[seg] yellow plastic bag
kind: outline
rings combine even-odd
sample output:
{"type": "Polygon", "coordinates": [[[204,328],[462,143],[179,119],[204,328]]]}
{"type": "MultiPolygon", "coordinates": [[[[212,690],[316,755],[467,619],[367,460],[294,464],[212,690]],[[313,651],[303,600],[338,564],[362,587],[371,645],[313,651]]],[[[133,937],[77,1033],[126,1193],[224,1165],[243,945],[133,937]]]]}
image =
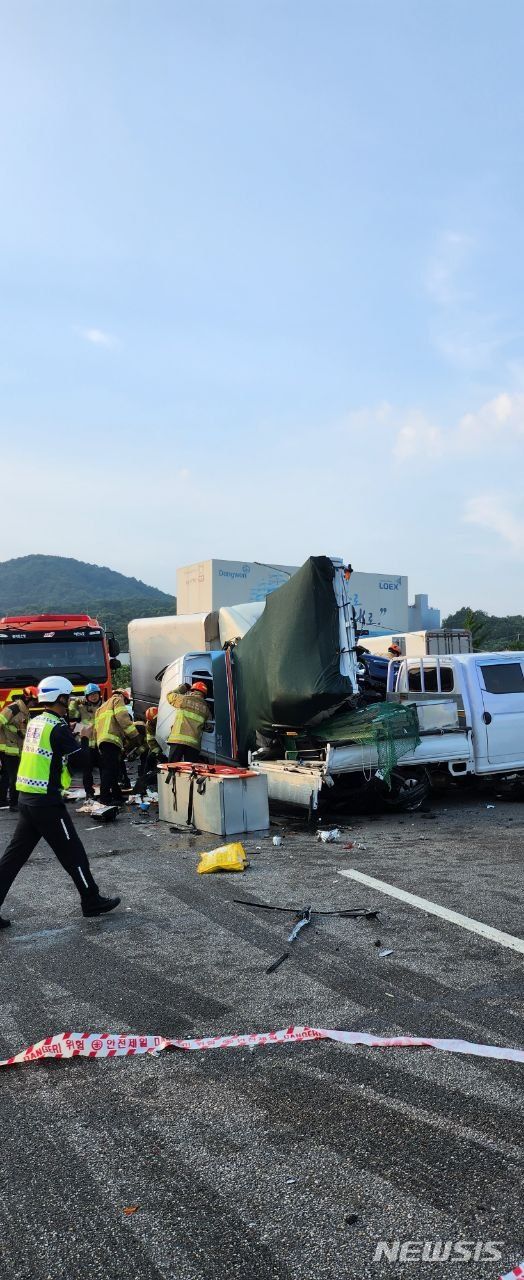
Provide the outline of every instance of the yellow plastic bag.
{"type": "Polygon", "coordinates": [[[201,854],[197,869],[198,875],[217,871],[226,871],[239,872],[244,871],[247,861],[247,855],[241,842],[229,844],[201,854]]]}

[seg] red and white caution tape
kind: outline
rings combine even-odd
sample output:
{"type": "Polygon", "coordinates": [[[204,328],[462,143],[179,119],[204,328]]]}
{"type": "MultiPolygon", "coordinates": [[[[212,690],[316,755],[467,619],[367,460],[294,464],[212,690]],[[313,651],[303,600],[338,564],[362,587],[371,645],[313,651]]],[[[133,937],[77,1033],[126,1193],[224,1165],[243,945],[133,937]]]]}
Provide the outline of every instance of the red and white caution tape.
{"type": "MultiPolygon", "coordinates": [[[[169,1048],[191,1051],[225,1048],[250,1048],[274,1044],[303,1042],[314,1040],[333,1040],[344,1044],[381,1048],[427,1047],[447,1052],[466,1054],[486,1058],[524,1063],[524,1050],[492,1045],[484,1045],[457,1039],[422,1038],[409,1036],[393,1037],[379,1037],[364,1033],[302,1026],[293,1026],[267,1032],[181,1039],[170,1039],[162,1036],[71,1032],[48,1037],[0,1062],[0,1067],[26,1063],[47,1058],[61,1059],[79,1056],[93,1059],[140,1055],[146,1053],[154,1055],[169,1048]]],[[[512,1274],[524,1276],[524,1272],[518,1269],[512,1274]]]]}
{"type": "Polygon", "coordinates": [[[499,1280],[514,1280],[514,1278],[524,1278],[524,1261],[519,1264],[512,1270],[504,1275],[499,1276],[499,1280]]]}

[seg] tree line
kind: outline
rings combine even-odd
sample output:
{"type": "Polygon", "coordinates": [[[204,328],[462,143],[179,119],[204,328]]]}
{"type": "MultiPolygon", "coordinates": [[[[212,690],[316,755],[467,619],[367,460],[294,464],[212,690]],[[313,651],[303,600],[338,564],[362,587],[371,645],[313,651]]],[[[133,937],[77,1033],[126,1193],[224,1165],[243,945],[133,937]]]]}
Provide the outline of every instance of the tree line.
{"type": "Polygon", "coordinates": [[[481,610],[474,610],[468,606],[464,606],[443,620],[442,626],[448,628],[466,628],[472,631],[474,651],[524,650],[524,615],[510,615],[503,617],[489,614],[481,610]]]}

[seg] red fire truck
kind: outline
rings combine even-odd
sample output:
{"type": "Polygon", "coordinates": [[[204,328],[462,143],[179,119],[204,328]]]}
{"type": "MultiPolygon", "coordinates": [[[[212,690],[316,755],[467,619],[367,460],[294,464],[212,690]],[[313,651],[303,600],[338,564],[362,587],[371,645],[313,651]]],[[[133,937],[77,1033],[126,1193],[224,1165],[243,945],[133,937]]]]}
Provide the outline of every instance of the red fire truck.
{"type": "Polygon", "coordinates": [[[112,694],[111,671],[120,665],[117,659],[119,647],[114,635],[106,632],[98,620],[86,614],[39,614],[35,615],[7,616],[0,618],[0,707],[21,693],[24,686],[38,684],[46,675],[57,674],[70,678],[76,692],[82,693],[86,684],[92,682],[99,684],[104,700],[112,694]]]}

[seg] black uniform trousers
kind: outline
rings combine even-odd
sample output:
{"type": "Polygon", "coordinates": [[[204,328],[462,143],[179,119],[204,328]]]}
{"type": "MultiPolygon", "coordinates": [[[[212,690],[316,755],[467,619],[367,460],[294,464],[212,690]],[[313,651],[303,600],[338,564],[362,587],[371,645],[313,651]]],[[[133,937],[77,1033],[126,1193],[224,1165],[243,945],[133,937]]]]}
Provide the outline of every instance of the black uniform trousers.
{"type": "Polygon", "coordinates": [[[5,805],[7,799],[12,808],[17,807],[18,797],[18,793],[16,789],[16,782],[20,759],[20,755],[10,754],[0,751],[0,804],[5,805]]]}
{"type": "Polygon", "coordinates": [[[169,763],[176,763],[186,761],[196,763],[201,761],[201,756],[198,750],[185,744],[179,743],[174,743],[169,746],[169,763]]]}
{"type": "Polygon", "coordinates": [[[83,786],[86,792],[86,796],[91,797],[94,795],[94,789],[93,770],[98,764],[98,754],[97,749],[90,744],[88,738],[81,738],[82,764],[82,778],[83,786]]]}
{"type": "Polygon", "coordinates": [[[126,759],[123,752],[120,766],[119,783],[120,787],[123,787],[127,789],[131,789],[131,783],[126,764],[126,759]]]}
{"type": "Polygon", "coordinates": [[[156,789],[157,785],[157,768],[158,764],[165,762],[167,757],[161,752],[155,752],[146,750],[140,760],[140,767],[136,783],[133,791],[143,796],[149,786],[156,789]]]}
{"type": "Polygon", "coordinates": [[[104,742],[99,745],[100,791],[100,802],[105,805],[120,804],[124,801],[120,785],[120,780],[123,757],[123,751],[116,743],[104,742]]]}
{"type": "Polygon", "coordinates": [[[89,899],[97,896],[99,891],[91,872],[86,852],[65,805],[61,803],[29,805],[19,798],[19,818],[12,838],[0,861],[0,907],[9,889],[41,838],[45,839],[65,870],[71,877],[82,898],[89,899]]]}

